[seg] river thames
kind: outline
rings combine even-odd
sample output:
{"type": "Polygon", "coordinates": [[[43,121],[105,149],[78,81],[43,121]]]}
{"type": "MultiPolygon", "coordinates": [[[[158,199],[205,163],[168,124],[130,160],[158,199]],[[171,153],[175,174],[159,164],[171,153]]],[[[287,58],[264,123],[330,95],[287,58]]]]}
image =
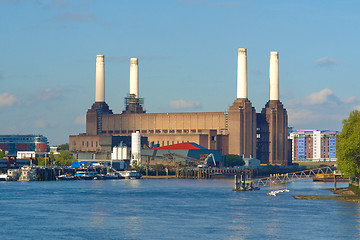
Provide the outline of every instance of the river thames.
{"type": "MultiPolygon", "coordinates": [[[[0,234],[1,239],[358,239],[360,235],[360,204],[333,200],[295,200],[292,195],[334,195],[329,191],[319,189],[334,186],[330,183],[314,183],[309,179],[274,188],[264,187],[260,191],[246,192],[232,192],[233,180],[140,179],[136,180],[81,181],[15,182],[0,182],[1,223],[0,234]],[[265,193],[280,188],[290,189],[289,193],[279,193],[275,198],[265,193]]],[[[338,187],[347,186],[347,183],[338,183],[338,187]]]]}

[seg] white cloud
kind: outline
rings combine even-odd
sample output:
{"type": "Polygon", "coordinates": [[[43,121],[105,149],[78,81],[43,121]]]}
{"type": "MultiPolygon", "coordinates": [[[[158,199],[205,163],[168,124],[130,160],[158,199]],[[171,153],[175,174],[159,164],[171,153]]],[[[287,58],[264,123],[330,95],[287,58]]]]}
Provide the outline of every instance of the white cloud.
{"type": "Polygon", "coordinates": [[[34,127],[39,128],[45,128],[47,126],[45,121],[42,119],[38,119],[40,120],[36,120],[33,125],[34,127]]]}
{"type": "Polygon", "coordinates": [[[289,125],[298,128],[311,128],[328,129],[339,130],[343,119],[347,118],[347,117],[352,110],[357,109],[360,105],[360,98],[353,96],[346,99],[343,99],[335,95],[333,90],[326,88],[318,92],[312,93],[300,100],[293,99],[286,102],[285,106],[288,112],[289,120],[289,125]]]}
{"type": "Polygon", "coordinates": [[[86,116],[82,115],[77,117],[76,117],[74,121],[75,124],[78,125],[84,126],[86,123],[86,116]]]}
{"type": "Polygon", "coordinates": [[[329,104],[336,104],[342,102],[338,97],[334,95],[334,93],[331,89],[327,88],[326,88],[318,92],[316,92],[306,96],[303,102],[305,105],[324,104],[328,103],[329,104]]]}
{"type": "Polygon", "coordinates": [[[0,94],[0,107],[7,107],[12,106],[18,102],[19,101],[16,97],[16,96],[9,93],[4,93],[0,94]]]}
{"type": "Polygon", "coordinates": [[[34,125],[32,126],[36,128],[40,128],[42,129],[50,127],[54,127],[56,126],[56,122],[54,121],[47,121],[43,119],[37,119],[39,120],[35,120],[32,125],[34,125]]]}
{"type": "Polygon", "coordinates": [[[199,102],[195,101],[188,101],[184,100],[180,99],[182,100],[174,100],[170,101],[169,106],[170,108],[175,109],[196,109],[201,107],[201,104],[199,102]]]}
{"type": "Polygon", "coordinates": [[[36,98],[39,100],[43,101],[47,101],[53,99],[57,99],[61,97],[62,97],[64,90],[63,88],[58,88],[54,89],[48,88],[44,88],[46,89],[42,89],[37,93],[36,98]]]}
{"type": "Polygon", "coordinates": [[[338,61],[336,59],[328,57],[324,57],[320,58],[315,61],[316,65],[320,66],[331,67],[338,64],[338,61]]]}

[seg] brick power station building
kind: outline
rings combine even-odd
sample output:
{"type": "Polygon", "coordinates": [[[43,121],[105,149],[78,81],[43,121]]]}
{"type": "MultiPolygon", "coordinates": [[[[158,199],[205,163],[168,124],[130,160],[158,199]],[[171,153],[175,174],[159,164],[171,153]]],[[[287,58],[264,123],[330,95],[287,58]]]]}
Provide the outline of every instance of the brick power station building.
{"type": "Polygon", "coordinates": [[[128,138],[132,133],[139,131],[142,137],[147,138],[149,144],[156,144],[163,146],[185,142],[193,142],[209,149],[219,150],[224,154],[237,154],[247,158],[252,157],[260,159],[262,164],[271,164],[288,165],[289,153],[290,146],[287,139],[288,123],[287,112],[279,99],[279,73],[278,52],[270,52],[270,98],[261,112],[257,114],[247,95],[247,51],[243,48],[239,48],[238,56],[237,97],[229,109],[223,112],[161,113],[146,113],[143,108],[144,99],[139,97],[138,58],[131,58],[130,67],[130,91],[129,96],[125,98],[125,108],[122,113],[114,114],[105,101],[104,55],[98,55],[96,59],[96,85],[95,102],[87,112],[86,119],[86,133],[75,135],[69,137],[70,150],[74,152],[110,152],[112,148],[118,144],[121,139],[128,138]]]}

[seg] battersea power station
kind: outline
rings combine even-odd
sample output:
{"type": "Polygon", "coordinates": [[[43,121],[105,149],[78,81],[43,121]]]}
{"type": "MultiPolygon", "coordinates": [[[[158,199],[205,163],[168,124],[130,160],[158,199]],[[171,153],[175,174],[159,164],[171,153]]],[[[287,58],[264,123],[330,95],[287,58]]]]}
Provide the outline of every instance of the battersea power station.
{"type": "Polygon", "coordinates": [[[248,158],[255,158],[260,159],[262,164],[270,164],[285,165],[289,164],[288,121],[287,112],[279,98],[279,52],[271,52],[269,77],[270,81],[269,100],[258,114],[247,95],[247,50],[239,47],[238,52],[237,79],[237,96],[231,106],[223,112],[154,113],[146,113],[143,107],[144,99],[139,96],[139,71],[137,58],[130,58],[130,89],[129,94],[125,99],[125,107],[122,113],[113,113],[105,101],[105,80],[104,55],[98,55],[96,59],[96,82],[95,101],[86,114],[86,133],[69,136],[70,151],[75,152],[111,152],[112,147],[119,145],[121,140],[138,131],[141,135],[142,140],[147,139],[148,146],[164,146],[186,142],[192,142],[210,150],[220,150],[222,154],[236,154],[248,158]]]}

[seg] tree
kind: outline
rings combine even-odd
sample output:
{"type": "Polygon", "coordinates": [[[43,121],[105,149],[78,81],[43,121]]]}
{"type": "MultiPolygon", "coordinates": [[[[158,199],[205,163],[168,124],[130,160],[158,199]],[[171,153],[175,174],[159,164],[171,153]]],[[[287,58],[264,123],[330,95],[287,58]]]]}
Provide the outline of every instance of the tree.
{"type": "Polygon", "coordinates": [[[5,155],[4,151],[0,150],[0,158],[4,158],[5,156],[5,155]]]}
{"type": "Polygon", "coordinates": [[[159,172],[161,172],[163,170],[164,166],[164,165],[161,164],[157,164],[153,167],[156,172],[156,176],[158,176],[159,172]]]}
{"type": "Polygon", "coordinates": [[[338,169],[347,177],[357,177],[360,173],[360,112],[357,110],[353,110],[350,114],[348,119],[343,119],[343,126],[342,131],[337,137],[336,152],[338,169]]]}
{"type": "Polygon", "coordinates": [[[58,150],[69,150],[69,143],[65,143],[63,144],[62,144],[57,147],[61,148],[58,150]]]}
{"type": "Polygon", "coordinates": [[[238,155],[233,154],[229,154],[225,156],[225,165],[226,167],[243,166],[245,163],[242,157],[238,155]]]}
{"type": "MultiPolygon", "coordinates": [[[[46,165],[48,166],[52,165],[61,166],[70,166],[76,159],[71,155],[70,151],[66,150],[61,150],[60,149],[59,154],[55,154],[51,153],[50,154],[47,161],[46,165]]],[[[45,159],[42,157],[38,157],[38,165],[40,166],[44,166],[45,163],[45,159]]]]}
{"type": "Polygon", "coordinates": [[[72,156],[70,151],[68,150],[59,150],[59,154],[54,154],[54,164],[57,166],[70,166],[76,159],[72,156]]]}

